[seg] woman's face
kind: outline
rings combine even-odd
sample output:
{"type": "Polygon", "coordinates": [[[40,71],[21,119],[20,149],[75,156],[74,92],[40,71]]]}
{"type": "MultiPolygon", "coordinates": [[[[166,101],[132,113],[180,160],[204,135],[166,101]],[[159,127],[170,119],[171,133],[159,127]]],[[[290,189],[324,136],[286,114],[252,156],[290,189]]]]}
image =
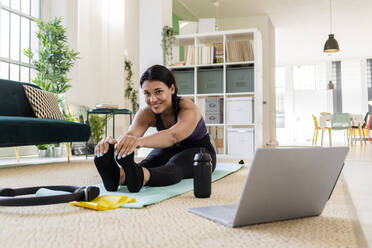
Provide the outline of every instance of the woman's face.
{"type": "Polygon", "coordinates": [[[160,81],[150,81],[146,80],[142,85],[142,87],[145,97],[145,101],[147,105],[151,107],[152,111],[157,114],[163,113],[166,109],[169,109],[172,105],[172,93],[173,95],[175,91],[175,87],[173,83],[170,89],[165,83],[164,83],[160,81]]]}

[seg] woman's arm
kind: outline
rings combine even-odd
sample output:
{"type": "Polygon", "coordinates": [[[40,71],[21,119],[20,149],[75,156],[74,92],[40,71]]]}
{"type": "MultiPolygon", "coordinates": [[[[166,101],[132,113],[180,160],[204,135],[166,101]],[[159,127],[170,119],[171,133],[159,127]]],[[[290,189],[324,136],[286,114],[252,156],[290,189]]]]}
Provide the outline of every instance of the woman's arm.
{"type": "Polygon", "coordinates": [[[137,137],[142,137],[149,127],[155,125],[155,119],[152,112],[150,108],[146,107],[147,108],[141,109],[137,112],[135,116],[132,124],[124,135],[129,135],[137,137]]]}
{"type": "MultiPolygon", "coordinates": [[[[165,130],[163,130],[151,135],[143,137],[144,132],[142,132],[144,128],[137,127],[134,129],[130,129],[130,131],[120,138],[116,147],[116,151],[119,157],[124,157],[129,154],[133,152],[136,148],[142,147],[155,148],[164,148],[169,147],[181,141],[191,135],[197,124],[200,119],[201,114],[196,106],[191,100],[185,99],[181,99],[180,104],[180,110],[178,115],[178,119],[177,123],[170,128],[165,130]]],[[[150,115],[152,118],[153,114],[150,109],[152,115],[150,115]]],[[[144,116],[143,118],[148,118],[144,116]]]]}
{"type": "Polygon", "coordinates": [[[197,125],[201,115],[197,107],[191,100],[185,99],[181,99],[180,104],[180,111],[179,111],[177,123],[170,128],[165,130],[160,131],[154,134],[140,138],[139,141],[139,145],[142,147],[157,148],[162,148],[169,147],[181,141],[190,136],[197,125]]]}
{"type": "MultiPolygon", "coordinates": [[[[135,116],[132,124],[129,128],[128,132],[127,132],[122,135],[117,139],[112,138],[114,137],[109,136],[103,139],[99,142],[95,148],[95,155],[100,156],[106,153],[110,144],[116,144],[116,147],[122,143],[133,143],[133,140],[137,140],[140,137],[144,135],[149,126],[155,125],[155,121],[151,109],[145,108],[146,109],[141,109],[137,112],[135,116]]],[[[115,152],[118,153],[120,149],[116,149],[115,152]]]]}

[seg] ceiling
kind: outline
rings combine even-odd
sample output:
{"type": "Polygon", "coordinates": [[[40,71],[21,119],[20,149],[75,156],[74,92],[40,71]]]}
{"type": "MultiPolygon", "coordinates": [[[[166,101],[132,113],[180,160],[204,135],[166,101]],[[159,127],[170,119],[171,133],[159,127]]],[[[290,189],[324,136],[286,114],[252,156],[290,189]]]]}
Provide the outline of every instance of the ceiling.
{"type": "MultiPolygon", "coordinates": [[[[261,15],[267,15],[271,20],[276,31],[276,47],[285,54],[296,48],[295,45],[300,43],[309,44],[311,49],[311,44],[317,44],[316,51],[321,50],[330,32],[330,4],[329,0],[224,0],[218,0],[219,4],[217,9],[214,4],[215,0],[173,0],[173,10],[181,19],[192,20],[196,20],[199,18],[234,18],[261,15]],[[284,44],[288,45],[287,49],[284,44]]],[[[332,0],[333,32],[340,45],[341,52],[334,56],[350,57],[372,56],[372,0],[332,0]]],[[[324,56],[321,52],[314,57],[324,56]]]]}
{"type": "MultiPolygon", "coordinates": [[[[329,12],[330,4],[329,0],[247,0],[173,0],[175,8],[180,5],[186,6],[196,17],[201,18],[216,17],[216,12],[218,18],[244,17],[258,15],[268,15],[276,28],[300,25],[299,21],[303,22],[321,18],[325,25],[329,27],[329,12]],[[219,2],[219,6],[216,11],[215,2],[219,2]]],[[[372,0],[332,0],[333,16],[335,20],[340,17],[345,18],[355,17],[364,18],[368,18],[371,22],[372,8],[372,0]]]]}

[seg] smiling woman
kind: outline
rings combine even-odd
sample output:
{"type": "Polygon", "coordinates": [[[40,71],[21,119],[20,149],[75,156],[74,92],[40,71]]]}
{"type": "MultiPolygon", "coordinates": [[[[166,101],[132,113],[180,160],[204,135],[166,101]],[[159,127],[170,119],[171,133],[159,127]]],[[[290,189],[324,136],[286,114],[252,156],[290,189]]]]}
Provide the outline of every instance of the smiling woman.
{"type": "Polygon", "coordinates": [[[127,185],[129,192],[138,192],[143,185],[156,186],[164,186],[174,184],[185,178],[193,178],[193,157],[203,146],[212,158],[213,171],[216,165],[216,153],[212,145],[203,119],[198,108],[191,100],[180,98],[177,94],[177,88],[174,76],[165,66],[155,65],[146,70],[141,77],[140,84],[145,95],[146,107],[137,112],[133,123],[129,130],[117,139],[109,137],[99,142],[95,149],[95,164],[102,178],[105,188],[109,191],[116,191],[119,185],[127,185]],[[155,148],[147,157],[138,164],[134,162],[134,150],[140,147],[155,148]],[[157,127],[158,133],[143,137],[148,127],[157,127]]]}

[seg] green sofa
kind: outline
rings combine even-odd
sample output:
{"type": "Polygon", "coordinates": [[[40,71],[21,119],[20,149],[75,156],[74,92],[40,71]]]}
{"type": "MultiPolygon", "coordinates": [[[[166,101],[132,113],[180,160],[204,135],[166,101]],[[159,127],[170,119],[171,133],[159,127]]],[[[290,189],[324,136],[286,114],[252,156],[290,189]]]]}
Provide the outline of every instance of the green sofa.
{"type": "Polygon", "coordinates": [[[90,134],[90,129],[89,125],[62,120],[46,119],[41,119],[36,117],[26,96],[22,85],[27,85],[39,88],[35,85],[13,81],[0,79],[0,128],[1,132],[0,139],[0,147],[22,146],[29,145],[46,144],[66,142],[88,141],[90,134]]]}

